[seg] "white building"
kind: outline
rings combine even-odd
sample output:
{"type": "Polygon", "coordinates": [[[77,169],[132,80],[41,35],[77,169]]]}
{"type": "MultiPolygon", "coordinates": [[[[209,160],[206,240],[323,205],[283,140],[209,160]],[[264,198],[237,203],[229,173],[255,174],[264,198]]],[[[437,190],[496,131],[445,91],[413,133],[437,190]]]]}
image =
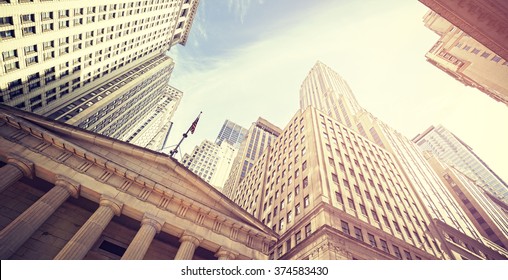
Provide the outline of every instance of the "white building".
{"type": "Polygon", "coordinates": [[[238,151],[230,144],[224,141],[219,145],[205,139],[199,146],[196,146],[191,154],[185,154],[182,160],[182,164],[197,175],[217,189],[222,190],[223,186],[229,175],[232,165],[238,151]]]}

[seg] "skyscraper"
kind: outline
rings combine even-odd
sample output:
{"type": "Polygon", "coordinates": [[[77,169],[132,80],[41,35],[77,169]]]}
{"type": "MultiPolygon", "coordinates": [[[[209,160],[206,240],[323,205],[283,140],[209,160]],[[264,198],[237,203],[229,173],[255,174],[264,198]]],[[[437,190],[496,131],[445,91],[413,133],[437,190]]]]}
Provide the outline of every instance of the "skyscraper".
{"type": "Polygon", "coordinates": [[[144,122],[143,120],[136,122],[136,126],[132,127],[130,131],[125,134],[130,138],[126,138],[125,141],[139,146],[148,148],[156,151],[160,151],[164,148],[163,146],[169,134],[172,124],[171,120],[178,106],[183,95],[181,91],[169,85],[166,85],[164,92],[159,98],[155,109],[143,116],[144,122]]]}
{"type": "Polygon", "coordinates": [[[405,182],[403,173],[392,154],[371,141],[312,106],[308,106],[305,110],[298,111],[280,135],[263,153],[230,197],[242,207],[280,235],[280,239],[271,252],[271,258],[282,259],[429,259],[446,258],[435,235],[428,229],[433,227],[415,192],[405,182]]]}
{"type": "Polygon", "coordinates": [[[427,6],[435,12],[457,27],[473,37],[483,45],[492,50],[506,60],[508,59],[508,39],[505,27],[508,25],[508,6],[504,0],[483,0],[461,1],[435,0],[418,0],[427,6]]]}
{"type": "Polygon", "coordinates": [[[312,68],[303,82],[300,89],[300,108],[304,109],[311,105],[321,110],[330,116],[338,120],[345,125],[349,127],[353,125],[350,117],[358,113],[362,110],[347,82],[337,73],[323,63],[318,61],[312,68]]]}
{"type": "Polygon", "coordinates": [[[182,164],[205,181],[221,191],[228,177],[235,158],[237,153],[237,149],[226,141],[224,141],[219,144],[206,140],[205,140],[198,146],[196,146],[191,154],[185,154],[182,160],[182,164]]]}
{"type": "Polygon", "coordinates": [[[173,60],[162,54],[174,45],[186,43],[199,0],[149,0],[141,1],[109,0],[96,3],[65,0],[23,3],[16,1],[6,1],[0,10],[1,59],[0,64],[0,102],[19,108],[121,139],[130,139],[127,131],[140,125],[136,121],[145,121],[139,114],[156,115],[157,99],[163,99],[167,90],[166,86],[174,65],[173,60]]]}
{"type": "Polygon", "coordinates": [[[425,56],[429,62],[465,85],[477,88],[494,99],[508,105],[508,66],[507,57],[502,57],[494,51],[488,48],[466,33],[433,11],[429,11],[424,17],[425,26],[432,30],[440,36],[438,40],[425,56]]]}
{"type": "Polygon", "coordinates": [[[248,130],[233,122],[229,120],[226,120],[223,125],[217,137],[216,142],[219,145],[222,141],[226,141],[232,145],[238,147],[241,143],[247,134],[248,130]]]}
{"type": "MultiPolygon", "coordinates": [[[[481,235],[479,230],[467,215],[426,160],[417,146],[409,139],[365,110],[354,99],[350,102],[342,102],[347,107],[341,112],[358,112],[347,117],[338,117],[333,116],[336,120],[353,129],[379,146],[393,153],[404,174],[401,179],[416,192],[431,217],[432,222],[437,230],[436,235],[443,235],[452,230],[455,235],[461,234],[473,240],[479,240],[481,235]],[[354,109],[346,108],[352,105],[354,109]]],[[[327,69],[319,71],[319,75],[310,75],[313,79],[305,78],[302,89],[314,88],[314,95],[328,96],[333,95],[343,98],[344,90],[329,90],[325,87],[314,87],[307,84],[315,84],[322,80],[342,79],[339,75],[322,63],[318,61],[314,69],[327,69]]],[[[446,240],[442,246],[445,250],[448,258],[461,258],[467,253],[454,251],[458,249],[446,240]]],[[[316,102],[320,98],[313,98],[311,105],[328,112],[329,108],[322,102],[316,102]]],[[[467,252],[468,256],[473,257],[475,252],[467,252]]],[[[353,95],[351,91],[347,91],[348,95],[353,95]]],[[[477,246],[487,246],[482,243],[477,246]]],[[[301,93],[301,99],[305,96],[301,93]]]]}
{"type": "Polygon", "coordinates": [[[281,133],[281,129],[259,116],[258,120],[251,125],[245,138],[242,142],[238,151],[228,178],[225,184],[223,191],[226,196],[231,197],[231,194],[236,191],[236,189],[247,173],[252,167],[258,158],[263,152],[281,133]]]}
{"type": "MultiPolygon", "coordinates": [[[[473,222],[476,223],[476,227],[484,237],[484,242],[492,242],[505,249],[508,249],[508,218],[498,204],[492,201],[482,188],[475,184],[473,180],[463,173],[456,169],[439,160],[436,156],[429,152],[425,152],[424,155],[436,172],[445,183],[450,191],[473,222]]],[[[489,244],[492,248],[496,247],[489,244]]]]}
{"type": "Polygon", "coordinates": [[[413,141],[418,145],[421,150],[431,152],[444,162],[470,177],[479,186],[508,205],[508,185],[496,174],[489,167],[485,162],[481,160],[467,144],[441,125],[436,127],[432,126],[414,138],[413,141]]]}

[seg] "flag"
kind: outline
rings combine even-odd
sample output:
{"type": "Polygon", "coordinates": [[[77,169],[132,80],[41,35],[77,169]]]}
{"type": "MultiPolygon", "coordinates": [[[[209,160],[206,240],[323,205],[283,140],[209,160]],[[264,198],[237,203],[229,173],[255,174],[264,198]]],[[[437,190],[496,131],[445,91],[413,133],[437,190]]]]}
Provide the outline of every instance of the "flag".
{"type": "Polygon", "coordinates": [[[198,116],[192,124],[189,130],[192,134],[193,134],[195,130],[200,117],[200,115],[198,115],[198,116]]]}

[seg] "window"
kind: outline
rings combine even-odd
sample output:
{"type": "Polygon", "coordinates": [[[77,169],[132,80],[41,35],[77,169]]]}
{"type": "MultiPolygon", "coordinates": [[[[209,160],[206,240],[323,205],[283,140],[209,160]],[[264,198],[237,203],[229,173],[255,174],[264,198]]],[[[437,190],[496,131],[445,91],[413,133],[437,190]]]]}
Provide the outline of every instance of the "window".
{"type": "Polygon", "coordinates": [[[44,20],[52,19],[53,17],[53,12],[42,12],[41,15],[41,20],[45,21],[44,20]]]}
{"type": "Polygon", "coordinates": [[[355,185],[354,186],[355,192],[359,195],[361,195],[361,192],[359,186],[355,185]]]}
{"type": "Polygon", "coordinates": [[[287,214],[287,222],[288,224],[292,222],[292,211],[289,211],[287,214]]]}
{"type": "Polygon", "coordinates": [[[17,50],[12,50],[10,51],[6,51],[2,52],[2,54],[4,61],[10,59],[17,57],[17,50]]]}
{"type": "Polygon", "coordinates": [[[355,235],[356,239],[362,241],[363,241],[363,236],[362,232],[360,228],[354,227],[355,235]]]}
{"type": "Polygon", "coordinates": [[[387,210],[392,211],[392,209],[389,203],[390,202],[385,201],[385,203],[387,210]]]}
{"type": "Polygon", "coordinates": [[[9,72],[14,70],[19,69],[19,62],[15,61],[17,62],[7,63],[5,65],[5,72],[9,72]]]}
{"type": "Polygon", "coordinates": [[[292,243],[291,240],[291,236],[286,242],[286,249],[288,252],[291,248],[292,243]]]}
{"type": "Polygon", "coordinates": [[[277,215],[278,211],[278,207],[274,207],[273,214],[274,216],[277,215]]]}
{"type": "Polygon", "coordinates": [[[295,244],[297,244],[301,241],[302,237],[301,233],[299,230],[295,235],[295,244]]]}
{"type": "Polygon", "coordinates": [[[280,204],[280,208],[282,211],[285,207],[285,201],[283,200],[281,200],[280,204]]]}
{"type": "Polygon", "coordinates": [[[399,259],[403,259],[402,258],[399,248],[397,246],[393,245],[393,248],[395,256],[399,259]]]}
{"type": "Polygon", "coordinates": [[[354,202],[352,199],[348,198],[348,204],[350,209],[355,210],[356,210],[354,202]]]}
{"type": "Polygon", "coordinates": [[[30,26],[32,27],[26,27],[22,29],[22,34],[25,35],[31,35],[36,33],[36,29],[35,26],[30,26]]]}
{"type": "Polygon", "coordinates": [[[400,233],[401,231],[401,230],[398,223],[395,221],[393,221],[394,226],[396,230],[396,231],[400,233]]]}
{"type": "Polygon", "coordinates": [[[305,195],[304,202],[304,208],[308,207],[310,203],[309,195],[307,195],[306,197],[305,195]]]}
{"type": "Polygon", "coordinates": [[[379,222],[379,219],[376,212],[373,210],[371,210],[371,215],[372,213],[373,219],[377,222],[379,222]]]}
{"type": "Polygon", "coordinates": [[[47,24],[43,24],[41,25],[43,33],[44,32],[45,32],[53,30],[53,24],[51,23],[47,24]]]}
{"type": "Polygon", "coordinates": [[[337,175],[332,173],[331,176],[332,174],[332,180],[335,184],[339,184],[338,176],[337,175]]]}
{"type": "Polygon", "coordinates": [[[284,223],[284,218],[281,218],[279,222],[279,230],[283,230],[285,222],[284,223]]]}
{"type": "Polygon", "coordinates": [[[14,32],[14,30],[7,30],[5,31],[0,31],[0,38],[6,39],[10,38],[14,38],[15,37],[14,32]]]}
{"type": "Polygon", "coordinates": [[[32,57],[26,58],[26,65],[30,65],[34,63],[37,63],[38,61],[38,60],[37,56],[32,57]]]}
{"type": "Polygon", "coordinates": [[[32,45],[24,47],[25,54],[29,54],[32,53],[37,52],[37,45],[32,45]]]}
{"type": "Polygon", "coordinates": [[[343,183],[346,188],[350,189],[350,186],[348,180],[344,179],[343,178],[343,183]]]}
{"type": "Polygon", "coordinates": [[[490,60],[495,62],[496,62],[496,63],[500,61],[501,59],[502,58],[496,55],[490,60]]]}
{"type": "Polygon", "coordinates": [[[337,202],[340,202],[338,203],[343,204],[343,199],[341,193],[337,192],[335,192],[337,202]]]}
{"type": "Polygon", "coordinates": [[[391,227],[389,221],[386,216],[383,215],[382,218],[386,226],[389,228],[391,227]]]}
{"type": "Polygon", "coordinates": [[[299,202],[295,207],[295,216],[299,215],[301,213],[301,209],[300,204],[299,202]]]}
{"type": "Polygon", "coordinates": [[[308,185],[308,177],[305,177],[303,180],[303,188],[306,188],[308,185]]]}
{"type": "Polygon", "coordinates": [[[13,18],[9,16],[10,17],[0,17],[0,26],[3,25],[12,25],[13,23],[13,18]]]}
{"type": "Polygon", "coordinates": [[[404,249],[404,253],[407,260],[412,260],[412,258],[410,252],[409,252],[405,250],[404,249]]]}
{"type": "Polygon", "coordinates": [[[345,234],[350,235],[350,233],[349,226],[347,222],[341,220],[341,224],[342,232],[345,234]]]}
{"type": "Polygon", "coordinates": [[[389,250],[388,246],[386,241],[382,239],[380,239],[381,246],[382,250],[388,253],[390,253],[389,250]]]}
{"type": "Polygon", "coordinates": [[[368,237],[370,245],[373,247],[377,247],[376,241],[374,235],[373,235],[369,233],[368,232],[368,237]]]}
{"type": "Polygon", "coordinates": [[[305,228],[305,237],[307,238],[311,233],[311,225],[310,223],[306,225],[305,228]]]}
{"type": "Polygon", "coordinates": [[[367,214],[366,207],[362,204],[360,204],[361,213],[366,216],[367,216],[367,214]]]}
{"type": "Polygon", "coordinates": [[[487,52],[484,51],[481,56],[481,57],[486,58],[488,58],[491,54],[487,52]]]}
{"type": "Polygon", "coordinates": [[[304,161],[302,164],[302,171],[304,171],[307,167],[307,161],[304,161]]]}
{"type": "Polygon", "coordinates": [[[298,184],[295,188],[295,196],[299,195],[300,191],[300,187],[298,184]]]}
{"type": "Polygon", "coordinates": [[[33,14],[24,14],[26,15],[21,15],[21,19],[22,23],[30,22],[34,22],[35,20],[35,15],[33,14]]]}
{"type": "Polygon", "coordinates": [[[283,254],[283,247],[281,244],[277,249],[278,258],[279,256],[280,258],[283,254]]]}
{"type": "Polygon", "coordinates": [[[8,83],[8,88],[11,89],[22,84],[22,83],[21,79],[16,79],[18,80],[15,80],[11,82],[8,83]]]}
{"type": "Polygon", "coordinates": [[[481,51],[479,49],[473,48],[473,51],[472,49],[471,53],[476,54],[477,54],[481,51]]]}

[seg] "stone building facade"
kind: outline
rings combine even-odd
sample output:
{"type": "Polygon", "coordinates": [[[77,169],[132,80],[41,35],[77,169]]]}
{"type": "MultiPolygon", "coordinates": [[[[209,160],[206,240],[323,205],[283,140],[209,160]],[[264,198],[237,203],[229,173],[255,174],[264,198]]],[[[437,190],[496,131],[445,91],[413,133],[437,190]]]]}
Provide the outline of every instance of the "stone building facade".
{"type": "Polygon", "coordinates": [[[270,247],[277,241],[278,235],[180,164],[165,155],[12,108],[0,104],[0,178],[0,200],[2,206],[0,212],[0,259],[240,259],[267,259],[270,247]]]}

